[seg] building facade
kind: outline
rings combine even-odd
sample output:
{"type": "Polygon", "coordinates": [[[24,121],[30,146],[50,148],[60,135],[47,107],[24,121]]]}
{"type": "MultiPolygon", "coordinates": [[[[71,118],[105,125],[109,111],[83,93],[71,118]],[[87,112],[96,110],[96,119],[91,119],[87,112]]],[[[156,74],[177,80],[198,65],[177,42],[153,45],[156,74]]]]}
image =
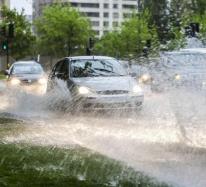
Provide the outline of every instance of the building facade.
{"type": "Polygon", "coordinates": [[[4,5],[8,7],[10,6],[10,1],[8,0],[0,0],[0,7],[4,5]]]}
{"type": "MultiPolygon", "coordinates": [[[[137,11],[137,0],[63,0],[60,2],[65,3],[70,3],[72,7],[76,8],[77,9],[86,16],[90,19],[92,26],[93,30],[95,31],[96,35],[100,37],[104,34],[108,32],[118,28],[122,23],[124,19],[129,18],[133,13],[133,12],[137,11]]],[[[40,16],[44,7],[49,5],[55,2],[55,0],[34,0],[33,3],[33,17],[34,19],[40,16]]]]}

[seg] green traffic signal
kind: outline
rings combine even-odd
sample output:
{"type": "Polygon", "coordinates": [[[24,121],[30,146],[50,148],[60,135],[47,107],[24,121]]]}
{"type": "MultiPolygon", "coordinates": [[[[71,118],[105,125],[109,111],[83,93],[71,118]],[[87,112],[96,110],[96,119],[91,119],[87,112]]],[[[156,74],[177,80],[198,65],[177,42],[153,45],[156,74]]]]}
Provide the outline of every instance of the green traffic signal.
{"type": "Polygon", "coordinates": [[[5,52],[8,48],[8,44],[5,40],[2,44],[2,48],[5,52]]]}

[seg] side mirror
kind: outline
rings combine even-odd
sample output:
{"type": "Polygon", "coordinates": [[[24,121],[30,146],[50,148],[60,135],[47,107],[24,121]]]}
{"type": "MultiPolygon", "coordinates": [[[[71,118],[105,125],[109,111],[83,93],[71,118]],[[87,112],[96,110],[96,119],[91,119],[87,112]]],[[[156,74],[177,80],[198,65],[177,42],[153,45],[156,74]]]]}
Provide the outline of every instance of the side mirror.
{"type": "Polygon", "coordinates": [[[4,73],[4,75],[8,76],[9,75],[9,71],[7,70],[5,70],[4,73]]]}

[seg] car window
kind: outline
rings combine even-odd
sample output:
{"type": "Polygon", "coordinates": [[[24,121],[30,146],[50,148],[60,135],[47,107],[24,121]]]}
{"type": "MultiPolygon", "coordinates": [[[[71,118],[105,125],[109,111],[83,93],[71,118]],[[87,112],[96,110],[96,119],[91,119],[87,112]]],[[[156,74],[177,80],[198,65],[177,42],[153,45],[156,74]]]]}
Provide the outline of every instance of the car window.
{"type": "Polygon", "coordinates": [[[180,53],[178,54],[171,54],[166,56],[167,59],[166,64],[169,67],[177,68],[186,67],[191,67],[199,68],[206,67],[205,58],[206,60],[206,55],[204,54],[192,54],[184,53],[180,53]]]}
{"type": "Polygon", "coordinates": [[[53,74],[56,75],[61,72],[61,68],[63,61],[61,61],[57,62],[57,64],[55,66],[53,74]]]}
{"type": "Polygon", "coordinates": [[[41,74],[43,71],[42,67],[40,65],[36,65],[35,63],[35,65],[31,64],[17,64],[12,67],[11,74],[41,74]]]}
{"type": "Polygon", "coordinates": [[[74,77],[83,77],[102,76],[122,76],[127,75],[127,72],[121,63],[114,59],[79,59],[75,60],[72,60],[71,63],[71,76],[74,77]]]}
{"type": "Polygon", "coordinates": [[[61,73],[68,74],[68,64],[67,59],[66,61],[65,59],[61,65],[59,72],[61,73]]]}

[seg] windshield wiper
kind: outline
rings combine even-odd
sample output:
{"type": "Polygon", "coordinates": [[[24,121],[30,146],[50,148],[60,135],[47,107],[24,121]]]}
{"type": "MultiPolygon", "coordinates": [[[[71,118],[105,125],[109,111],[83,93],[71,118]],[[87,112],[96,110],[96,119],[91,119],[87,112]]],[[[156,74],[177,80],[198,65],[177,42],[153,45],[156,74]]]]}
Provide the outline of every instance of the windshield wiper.
{"type": "Polygon", "coordinates": [[[104,72],[111,73],[115,74],[119,76],[125,76],[120,74],[119,74],[113,71],[101,68],[94,68],[92,69],[104,72]]]}

